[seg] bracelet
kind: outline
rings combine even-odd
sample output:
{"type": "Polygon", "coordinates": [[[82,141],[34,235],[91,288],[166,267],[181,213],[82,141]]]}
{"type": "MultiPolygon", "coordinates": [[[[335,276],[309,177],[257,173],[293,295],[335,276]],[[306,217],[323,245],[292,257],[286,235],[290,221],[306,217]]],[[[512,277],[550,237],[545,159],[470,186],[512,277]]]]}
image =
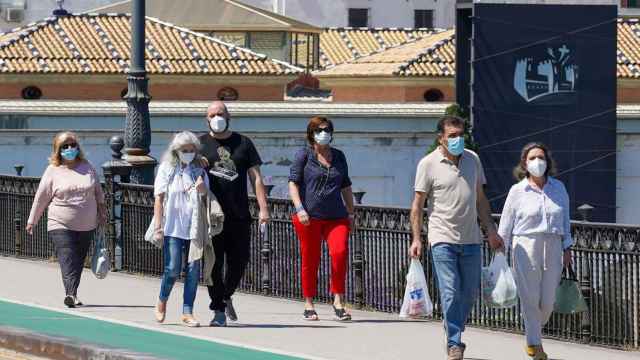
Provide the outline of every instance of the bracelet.
{"type": "Polygon", "coordinates": [[[303,211],[306,211],[303,205],[302,205],[295,207],[296,214],[297,213],[299,213],[303,211]]]}

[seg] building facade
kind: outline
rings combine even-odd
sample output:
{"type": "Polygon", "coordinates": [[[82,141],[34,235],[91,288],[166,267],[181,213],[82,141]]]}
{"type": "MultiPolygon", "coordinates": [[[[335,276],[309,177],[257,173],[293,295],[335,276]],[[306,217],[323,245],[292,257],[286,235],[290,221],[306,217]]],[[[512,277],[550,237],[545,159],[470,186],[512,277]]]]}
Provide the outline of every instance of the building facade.
{"type": "Polygon", "coordinates": [[[452,28],[454,23],[454,12],[455,0],[326,0],[322,1],[314,0],[242,0],[243,2],[271,10],[283,15],[321,27],[395,27],[418,28],[452,28]]]}
{"type": "MultiPolygon", "coordinates": [[[[55,0],[0,0],[0,32],[5,32],[10,30],[45,18],[51,16],[54,9],[58,8],[55,0]]],[[[75,13],[80,13],[99,6],[102,6],[117,2],[119,0],[64,0],[63,7],[70,12],[75,13]]]]}

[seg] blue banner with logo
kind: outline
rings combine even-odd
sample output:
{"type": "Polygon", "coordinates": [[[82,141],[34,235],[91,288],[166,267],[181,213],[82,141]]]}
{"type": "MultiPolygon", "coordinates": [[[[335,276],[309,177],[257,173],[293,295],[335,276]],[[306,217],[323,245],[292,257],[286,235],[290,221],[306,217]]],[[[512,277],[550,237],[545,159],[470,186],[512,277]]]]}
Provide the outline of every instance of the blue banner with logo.
{"type": "Polygon", "coordinates": [[[572,218],[576,218],[576,208],[584,203],[594,206],[593,221],[615,221],[616,195],[616,33],[617,11],[616,6],[474,4],[472,24],[473,33],[471,109],[473,117],[475,139],[478,143],[488,182],[487,193],[494,211],[500,211],[509,189],[514,183],[513,170],[520,158],[520,152],[524,145],[533,141],[542,142],[549,146],[556,161],[559,179],[565,183],[571,199],[572,218]]]}

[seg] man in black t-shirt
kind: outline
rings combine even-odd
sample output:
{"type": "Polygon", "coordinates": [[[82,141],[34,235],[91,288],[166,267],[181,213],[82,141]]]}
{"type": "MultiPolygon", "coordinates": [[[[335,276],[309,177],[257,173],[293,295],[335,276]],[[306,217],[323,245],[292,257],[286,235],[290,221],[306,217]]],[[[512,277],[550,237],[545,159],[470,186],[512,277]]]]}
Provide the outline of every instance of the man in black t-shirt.
{"type": "Polygon", "coordinates": [[[202,153],[209,163],[209,181],[211,189],[220,203],[225,216],[225,220],[222,233],[213,239],[213,243],[216,259],[212,274],[213,285],[208,287],[211,302],[210,307],[215,313],[210,325],[219,327],[226,326],[227,317],[234,322],[238,318],[231,299],[244,273],[251,252],[249,247],[251,218],[249,209],[247,177],[248,175],[254,188],[260,209],[259,216],[260,223],[265,223],[269,221],[266,193],[260,170],[261,159],[252,141],[247,137],[229,130],[230,116],[223,101],[215,101],[208,107],[206,122],[211,132],[200,137],[202,145],[202,153]],[[226,259],[227,269],[223,270],[226,259]]]}

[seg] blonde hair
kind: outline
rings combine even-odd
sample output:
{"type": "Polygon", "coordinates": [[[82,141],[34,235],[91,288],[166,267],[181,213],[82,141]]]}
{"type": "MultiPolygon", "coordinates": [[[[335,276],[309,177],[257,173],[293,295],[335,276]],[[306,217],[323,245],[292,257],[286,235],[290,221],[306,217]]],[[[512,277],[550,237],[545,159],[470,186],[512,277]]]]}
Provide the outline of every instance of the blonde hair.
{"type": "Polygon", "coordinates": [[[171,142],[162,157],[162,163],[168,163],[172,166],[176,166],[179,162],[178,152],[183,146],[188,145],[193,145],[196,149],[196,154],[193,162],[197,165],[198,160],[202,158],[200,154],[201,147],[201,143],[198,138],[195,134],[189,131],[184,131],[179,133],[175,134],[171,142]]]}
{"type": "Polygon", "coordinates": [[[60,153],[62,144],[67,140],[70,139],[74,140],[76,142],[79,151],[76,160],[79,161],[84,161],[85,157],[84,153],[81,147],[77,135],[73,132],[69,131],[65,131],[59,133],[54,136],[52,146],[52,152],[49,158],[49,164],[55,166],[61,166],[64,162],[60,153]]]}

